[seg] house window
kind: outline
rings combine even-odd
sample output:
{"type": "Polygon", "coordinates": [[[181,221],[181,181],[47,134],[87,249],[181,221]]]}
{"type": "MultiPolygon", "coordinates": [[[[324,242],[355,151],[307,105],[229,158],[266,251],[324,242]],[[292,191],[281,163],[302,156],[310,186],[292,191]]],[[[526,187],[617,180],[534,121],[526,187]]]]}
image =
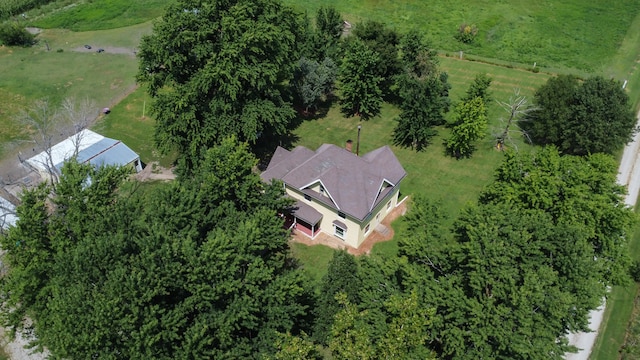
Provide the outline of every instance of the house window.
{"type": "Polygon", "coordinates": [[[387,210],[389,210],[391,206],[391,201],[389,201],[386,206],[387,210]]]}
{"type": "Polygon", "coordinates": [[[325,193],[325,189],[323,185],[320,185],[319,189],[321,194],[323,195],[327,195],[325,193]]]}
{"type": "Polygon", "coordinates": [[[338,212],[338,216],[344,219],[345,217],[346,219],[346,215],[342,212],[338,212]]]}
{"type": "Polygon", "coordinates": [[[370,228],[370,224],[366,224],[368,225],[365,227],[365,234],[367,234],[369,232],[370,228]]]}
{"type": "Polygon", "coordinates": [[[334,226],[335,231],[335,235],[340,238],[343,239],[344,239],[346,232],[346,230],[341,228],[337,226],[334,226]]]}
{"type": "Polygon", "coordinates": [[[380,214],[379,212],[376,216],[376,220],[378,223],[380,218],[380,214]]]}
{"type": "Polygon", "coordinates": [[[304,196],[305,200],[310,201],[311,201],[311,197],[309,195],[305,194],[304,196]]]}

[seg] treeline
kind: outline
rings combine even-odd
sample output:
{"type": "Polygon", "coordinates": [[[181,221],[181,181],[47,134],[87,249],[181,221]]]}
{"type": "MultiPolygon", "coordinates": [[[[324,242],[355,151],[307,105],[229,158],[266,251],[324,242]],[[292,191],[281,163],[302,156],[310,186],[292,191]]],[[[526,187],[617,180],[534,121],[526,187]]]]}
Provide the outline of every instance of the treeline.
{"type": "Polygon", "coordinates": [[[0,21],[6,20],[12,17],[20,14],[27,11],[52,2],[56,0],[3,0],[0,4],[0,21]]]}
{"type": "Polygon", "coordinates": [[[126,181],[126,170],[111,168],[96,169],[68,161],[57,184],[24,192],[18,211],[19,221],[1,240],[7,266],[2,285],[4,323],[14,330],[29,328],[36,337],[34,345],[48,348],[55,357],[74,359],[201,359],[224,358],[320,359],[329,352],[333,359],[479,359],[561,359],[570,348],[565,337],[569,331],[587,330],[589,311],[599,306],[608,287],[628,280],[627,232],[636,216],[621,200],[625,190],[616,184],[616,162],[610,155],[562,156],[554,146],[531,153],[509,154],[475,205],[468,206],[448,229],[439,206],[416,196],[405,220],[411,232],[398,240],[399,255],[389,258],[371,255],[358,258],[337,251],[317,289],[291,256],[281,214],[290,210],[280,184],[264,184],[252,170],[257,162],[246,146],[231,138],[209,150],[193,177],[135,192],[137,184],[126,181]]]}
{"type": "Polygon", "coordinates": [[[257,163],[245,146],[229,140],[210,150],[195,177],[145,190],[125,180],[126,171],[109,168],[96,170],[73,162],[66,164],[58,184],[24,192],[18,222],[1,241],[7,267],[2,283],[4,323],[16,331],[27,327],[37,337],[34,345],[48,348],[55,356],[65,358],[156,359],[231,358],[319,359],[329,351],[334,359],[442,358],[447,359],[560,359],[570,349],[564,335],[587,328],[589,311],[599,306],[608,286],[626,282],[628,266],[627,231],[636,217],[622,202],[623,188],[615,184],[615,160],[608,155],[560,156],[553,146],[532,154],[509,155],[475,205],[468,206],[450,229],[445,227],[440,206],[417,196],[405,220],[411,233],[399,239],[398,257],[386,258],[373,255],[359,258],[337,251],[317,289],[288,254],[288,234],[278,213],[287,212],[281,186],[262,184],[251,168],[257,163]]]}

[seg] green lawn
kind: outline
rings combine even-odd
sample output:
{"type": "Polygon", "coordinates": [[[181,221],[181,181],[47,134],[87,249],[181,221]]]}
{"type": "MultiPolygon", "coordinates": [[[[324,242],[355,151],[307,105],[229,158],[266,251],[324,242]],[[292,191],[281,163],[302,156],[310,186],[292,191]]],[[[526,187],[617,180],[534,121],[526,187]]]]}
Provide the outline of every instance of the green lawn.
{"type": "Polygon", "coordinates": [[[601,72],[622,52],[638,55],[638,47],[619,49],[626,35],[638,28],[632,26],[640,13],[640,0],[622,0],[610,2],[597,1],[567,0],[561,2],[516,0],[500,1],[473,0],[463,1],[431,0],[382,1],[378,0],[346,0],[338,2],[327,0],[304,1],[296,0],[284,0],[289,4],[313,15],[320,6],[335,6],[346,19],[355,24],[366,19],[381,21],[402,32],[415,28],[424,34],[437,49],[453,52],[463,50],[468,54],[531,65],[535,62],[541,67],[601,72]],[[474,44],[464,45],[453,38],[461,23],[475,24],[479,31],[474,44]]]}
{"type": "Polygon", "coordinates": [[[293,256],[300,261],[302,267],[314,283],[319,283],[322,278],[327,271],[328,263],[332,259],[334,250],[326,246],[317,245],[315,246],[309,246],[297,243],[292,243],[290,248],[293,256]]]}
{"type": "Polygon", "coordinates": [[[105,136],[115,138],[122,141],[139,154],[142,161],[144,164],[154,161],[158,161],[163,167],[169,167],[175,158],[175,154],[171,154],[164,156],[156,150],[153,138],[154,130],[154,121],[149,115],[150,98],[143,88],[138,88],[121,102],[114,107],[109,115],[102,116],[93,128],[93,130],[105,136]]]}
{"type": "Polygon", "coordinates": [[[86,33],[76,33],[61,30],[45,31],[40,36],[41,42],[33,48],[14,48],[0,47],[0,120],[2,124],[0,128],[0,146],[0,159],[4,156],[9,144],[15,140],[28,138],[29,134],[18,122],[16,118],[20,111],[29,107],[37,100],[47,97],[54,106],[66,98],[74,98],[79,101],[86,98],[96,103],[96,115],[100,108],[117,103],[129,93],[135,85],[134,77],[137,70],[137,60],[130,54],[97,53],[93,50],[73,51],[85,44],[93,44],[94,48],[111,46],[133,49],[143,34],[150,31],[150,24],[142,24],[127,28],[123,28],[112,31],[101,31],[86,33]],[[51,51],[46,50],[45,41],[49,44],[51,51]]]}

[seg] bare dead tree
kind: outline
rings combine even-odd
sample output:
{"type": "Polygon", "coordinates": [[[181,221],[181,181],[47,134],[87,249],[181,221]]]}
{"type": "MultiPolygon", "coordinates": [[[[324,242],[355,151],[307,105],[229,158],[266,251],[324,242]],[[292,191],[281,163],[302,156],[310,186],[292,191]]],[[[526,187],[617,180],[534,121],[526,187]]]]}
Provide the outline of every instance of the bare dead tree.
{"type": "Polygon", "coordinates": [[[3,235],[6,231],[8,227],[9,223],[9,219],[17,217],[16,211],[14,206],[7,200],[3,198],[0,198],[0,235],[3,235]]]}
{"type": "Polygon", "coordinates": [[[59,107],[54,106],[46,99],[36,101],[33,107],[20,113],[20,121],[32,135],[32,140],[38,149],[43,149],[45,156],[37,161],[44,168],[49,176],[52,185],[58,182],[60,174],[54,163],[53,146],[60,140],[70,137],[74,147],[73,152],[68,157],[76,156],[80,149],[84,134],[83,130],[89,127],[97,116],[95,103],[86,98],[79,102],[72,99],[65,99],[59,107]]]}
{"type": "Polygon", "coordinates": [[[42,99],[35,102],[33,107],[22,112],[19,116],[20,121],[32,135],[33,141],[38,148],[44,149],[45,155],[43,159],[38,159],[39,162],[47,172],[50,178],[51,184],[57,183],[59,178],[59,171],[55,166],[53,159],[52,148],[55,143],[56,138],[55,134],[59,133],[58,129],[63,120],[62,116],[56,107],[52,106],[47,99],[42,99]]]}
{"type": "Polygon", "coordinates": [[[502,151],[505,147],[505,143],[508,142],[512,144],[517,150],[517,146],[510,135],[514,132],[521,134],[531,143],[531,140],[526,132],[520,127],[518,123],[523,120],[526,114],[536,109],[529,106],[526,96],[520,94],[520,89],[516,88],[513,95],[509,99],[508,101],[497,101],[498,104],[509,113],[508,119],[501,118],[500,120],[504,125],[495,136],[496,142],[496,148],[502,151]]]}
{"type": "Polygon", "coordinates": [[[83,139],[84,134],[83,130],[87,129],[91,123],[96,119],[96,107],[95,103],[86,98],[80,102],[78,102],[73,99],[66,99],[62,105],[63,112],[72,133],[71,140],[74,146],[73,156],[77,156],[83,139]]]}

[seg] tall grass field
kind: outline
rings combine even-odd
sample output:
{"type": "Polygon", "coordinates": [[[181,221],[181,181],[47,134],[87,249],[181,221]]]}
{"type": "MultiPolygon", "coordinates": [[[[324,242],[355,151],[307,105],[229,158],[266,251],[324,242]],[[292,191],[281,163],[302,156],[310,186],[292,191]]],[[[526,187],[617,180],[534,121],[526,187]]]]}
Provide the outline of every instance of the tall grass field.
{"type": "Polygon", "coordinates": [[[436,49],[452,52],[464,51],[469,54],[506,61],[552,68],[571,69],[595,73],[605,70],[617,55],[621,44],[627,35],[638,32],[632,26],[640,10],[640,0],[594,1],[573,0],[555,1],[546,0],[540,1],[517,0],[501,1],[475,0],[458,1],[440,0],[416,0],[394,1],[370,0],[346,0],[342,1],[320,0],[305,1],[295,0],[284,0],[284,2],[312,14],[321,6],[334,6],[353,24],[366,20],[382,21],[401,32],[411,29],[420,30],[436,49]],[[455,40],[454,35],[462,24],[476,25],[478,32],[474,42],[468,45],[455,40]]]}

